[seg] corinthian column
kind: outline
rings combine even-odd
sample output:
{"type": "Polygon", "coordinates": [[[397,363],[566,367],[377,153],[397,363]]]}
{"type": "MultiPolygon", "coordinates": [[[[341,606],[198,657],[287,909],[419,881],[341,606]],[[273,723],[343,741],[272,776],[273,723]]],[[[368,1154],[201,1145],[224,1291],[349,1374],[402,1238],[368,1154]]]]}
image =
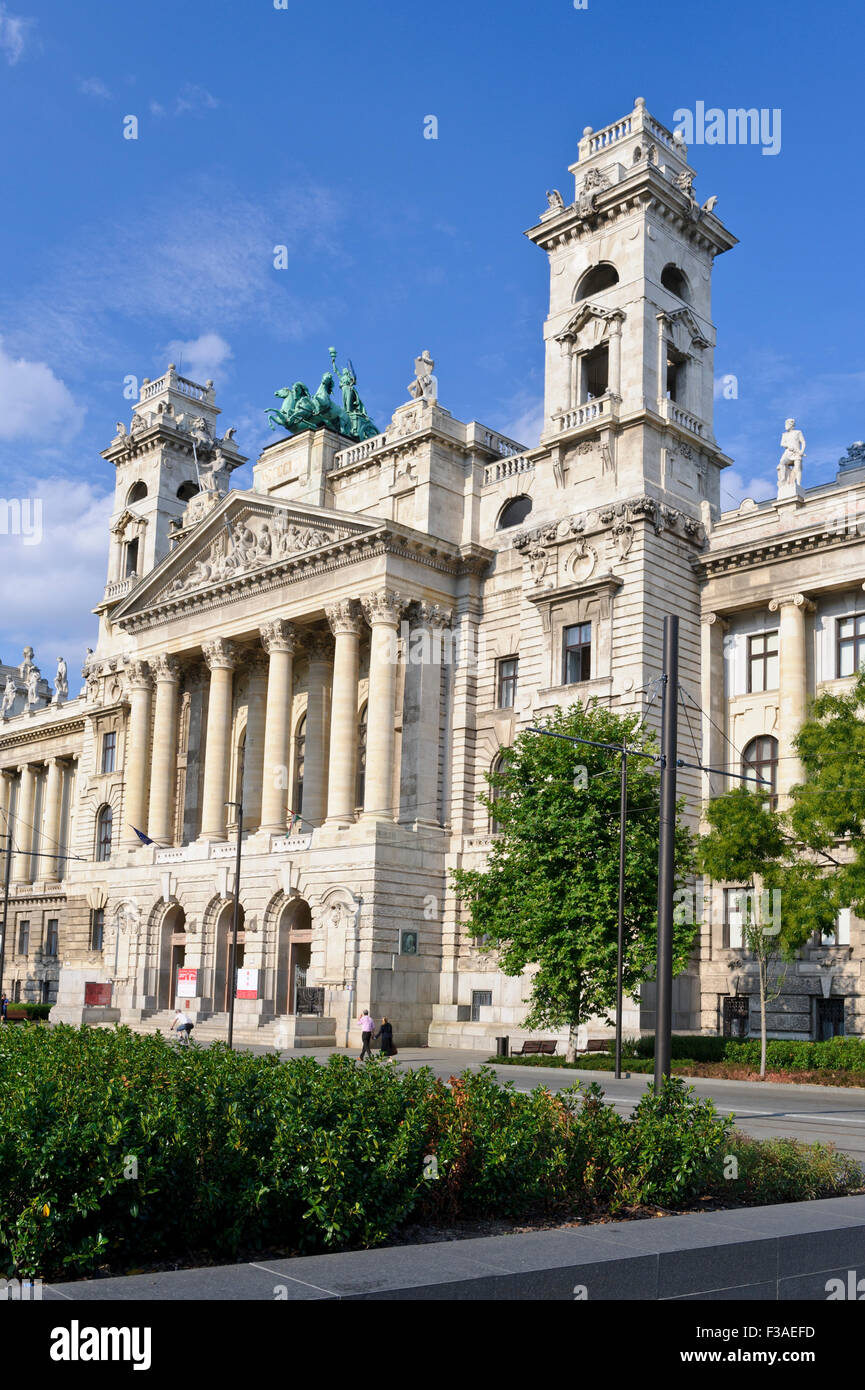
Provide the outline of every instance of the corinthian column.
{"type": "Polygon", "coordinates": [[[210,684],[208,702],[202,813],[200,839],[223,841],[226,837],[226,803],[228,792],[233,673],[235,662],[233,644],[223,638],[217,638],[203,646],[204,658],[210,672],[210,684]]]}
{"type": "MultiPolygon", "coordinates": [[[[9,770],[5,770],[0,773],[0,840],[9,833],[9,821],[13,773],[9,770]]],[[[3,843],[5,849],[5,839],[3,843]]]]}
{"type": "MultiPolygon", "coordinates": [[[[722,769],[728,760],[724,750],[723,732],[726,720],[726,708],[723,639],[727,624],[719,614],[712,612],[701,615],[702,732],[702,762],[708,766],[722,769]]],[[[727,778],[704,773],[704,795],[707,799],[727,790],[727,778]]]]}
{"type": "Polygon", "coordinates": [[[328,621],[335,640],[332,701],[331,710],[327,821],[335,826],[346,826],[355,820],[357,769],[357,706],[361,620],[356,600],[344,600],[326,609],[328,621]]]}
{"type": "Polygon", "coordinates": [[[151,665],[155,681],[155,707],[153,729],[153,752],[148,824],[148,834],[157,844],[168,845],[173,841],[174,820],[173,816],[177,769],[177,722],[180,669],[175,658],[162,654],[151,665]]]}
{"type": "Polygon", "coordinates": [[[59,839],[63,783],[63,765],[58,758],[50,758],[48,762],[48,766],[45,789],[45,803],[43,821],[42,850],[45,857],[40,862],[39,877],[48,880],[61,880],[65,872],[65,861],[57,862],[60,850],[59,839]]]}
{"type": "Polygon", "coordinates": [[[439,787],[439,757],[441,733],[441,700],[443,669],[442,631],[451,624],[452,614],[435,603],[423,602],[418,607],[417,624],[411,634],[406,655],[406,682],[400,782],[400,822],[436,826],[441,825],[439,787]]]}
{"type": "Polygon", "coordinates": [[[29,764],[23,764],[20,770],[21,775],[15,816],[13,826],[13,840],[16,850],[12,860],[11,877],[13,882],[24,883],[31,881],[31,868],[36,777],[35,769],[29,764]]]}
{"type": "Polygon", "coordinates": [[[242,789],[241,798],[243,803],[244,825],[251,832],[259,828],[261,823],[263,785],[264,734],[265,730],[267,669],[263,656],[256,654],[248,663],[248,687],[247,720],[245,734],[242,789]]]}
{"type": "Polygon", "coordinates": [[[325,815],[326,790],[329,755],[329,692],[331,677],[331,645],[329,637],[322,635],[311,639],[308,645],[309,661],[309,683],[306,722],[306,742],[304,772],[302,813],[304,831],[321,824],[325,815]]]}
{"type": "Polygon", "coordinates": [[[147,663],[137,661],[132,663],[128,671],[130,710],[124,755],[125,795],[124,819],[119,844],[128,848],[134,848],[140,844],[133,828],[144,829],[147,821],[148,790],[150,757],[152,682],[147,663]]]}
{"type": "Polygon", "coordinates": [[[780,596],[769,603],[770,611],[779,613],[779,753],[778,788],[781,796],[786,797],[791,787],[803,779],[803,768],[796,756],[793,740],[807,717],[808,700],[806,615],[814,611],[815,605],[802,593],[780,596]]]}
{"type": "Polygon", "coordinates": [[[369,691],[367,721],[367,749],[364,810],[364,819],[393,820],[395,811],[393,784],[395,757],[394,711],[397,670],[397,629],[407,601],[391,591],[382,591],[362,597],[361,602],[371,633],[369,691]]]}
{"type": "Polygon", "coordinates": [[[296,644],[296,631],[292,624],[284,620],[274,620],[261,628],[261,641],[269,657],[265,719],[261,813],[261,829],[277,833],[284,833],[286,825],[288,775],[293,687],[293,667],[296,644]]]}

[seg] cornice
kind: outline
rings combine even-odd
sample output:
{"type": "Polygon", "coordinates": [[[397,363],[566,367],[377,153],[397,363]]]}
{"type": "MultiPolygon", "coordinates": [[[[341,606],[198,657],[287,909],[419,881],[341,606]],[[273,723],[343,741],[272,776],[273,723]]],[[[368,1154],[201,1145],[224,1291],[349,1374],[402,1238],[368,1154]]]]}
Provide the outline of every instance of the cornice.
{"type": "Polygon", "coordinates": [[[48,726],[37,726],[6,733],[0,734],[0,753],[8,749],[32,742],[37,739],[49,739],[59,735],[66,737],[78,733],[84,734],[86,727],[87,714],[83,713],[74,719],[67,720],[48,726]]]}
{"type": "Polygon", "coordinates": [[[692,562],[699,575],[707,579],[732,572],[745,571],[801,555],[826,550],[833,550],[862,544],[864,537],[826,526],[803,533],[799,531],[775,536],[765,536],[751,543],[744,542],[716,551],[710,550],[695,558],[692,562]]]}

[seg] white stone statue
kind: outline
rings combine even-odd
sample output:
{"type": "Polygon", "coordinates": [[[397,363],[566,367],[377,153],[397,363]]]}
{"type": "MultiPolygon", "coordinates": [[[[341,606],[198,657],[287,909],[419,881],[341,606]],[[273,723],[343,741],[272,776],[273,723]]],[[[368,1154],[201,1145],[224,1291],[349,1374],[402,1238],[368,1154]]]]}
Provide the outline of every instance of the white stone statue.
{"type": "Polygon", "coordinates": [[[31,708],[35,706],[40,698],[38,689],[40,677],[40,672],[38,668],[33,666],[30,671],[27,678],[28,704],[31,708]]]}
{"type": "Polygon", "coordinates": [[[415,379],[408,387],[409,394],[414,400],[432,401],[437,398],[437,379],[433,374],[435,364],[428,349],[424,349],[420,356],[414,360],[415,379]]]}
{"type": "Polygon", "coordinates": [[[4,718],[8,718],[14,704],[17,693],[17,689],[16,684],[11,674],[8,674],[3,692],[2,703],[0,706],[0,717],[4,718]]]}
{"type": "Polygon", "coordinates": [[[34,668],[34,649],[27,645],[23,650],[22,657],[22,661],[18,669],[20,678],[24,681],[28,681],[31,670],[34,668]]]}
{"type": "Polygon", "coordinates": [[[55,694],[54,695],[53,703],[60,704],[62,700],[68,697],[68,678],[67,665],[64,659],[61,657],[57,659],[57,670],[54,681],[55,694]]]}
{"type": "Polygon", "coordinates": [[[779,497],[796,496],[800,493],[802,478],[802,462],[806,446],[805,438],[801,431],[795,428],[795,420],[789,417],[785,422],[785,430],[781,437],[780,443],[784,451],[778,465],[777,472],[779,497]]]}

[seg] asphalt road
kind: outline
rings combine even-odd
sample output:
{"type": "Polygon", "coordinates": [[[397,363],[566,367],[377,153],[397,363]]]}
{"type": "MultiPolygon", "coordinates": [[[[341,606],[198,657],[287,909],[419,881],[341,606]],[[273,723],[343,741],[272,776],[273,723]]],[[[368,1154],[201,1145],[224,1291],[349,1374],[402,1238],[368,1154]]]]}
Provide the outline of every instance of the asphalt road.
{"type": "MultiPolygon", "coordinates": [[[[735,1115],[738,1128],[756,1138],[792,1137],[807,1142],[833,1143],[865,1164],[865,1089],[736,1081],[707,1078],[684,1078],[699,1096],[711,1097],[721,1113],[735,1115]]],[[[608,1099],[623,1113],[630,1113],[652,1079],[644,1074],[616,1080],[611,1073],[499,1064],[493,1068],[501,1080],[512,1080],[517,1090],[529,1091],[540,1084],[555,1092],[579,1082],[598,1081],[608,1099]]],[[[412,1048],[400,1049],[397,1063],[402,1069],[428,1065],[442,1080],[468,1069],[476,1070],[487,1062],[487,1054],[457,1050],[412,1048]]],[[[356,1057],[358,1052],[341,1049],[312,1049],[307,1052],[287,1053],[283,1056],[313,1055],[322,1063],[335,1051],[356,1057]]],[[[262,1052],[272,1049],[252,1048],[262,1052]]]]}

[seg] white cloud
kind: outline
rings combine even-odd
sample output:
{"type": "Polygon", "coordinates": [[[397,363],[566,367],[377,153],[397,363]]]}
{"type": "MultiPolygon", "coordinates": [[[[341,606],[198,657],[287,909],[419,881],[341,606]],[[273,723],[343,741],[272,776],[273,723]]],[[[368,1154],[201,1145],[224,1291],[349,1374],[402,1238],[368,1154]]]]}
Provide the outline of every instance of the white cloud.
{"type": "Polygon", "coordinates": [[[28,482],[29,497],[42,503],[42,534],[39,544],[28,543],[27,537],[0,534],[0,654],[5,662],[21,659],[17,655],[25,644],[33,645],[44,676],[52,680],[57,656],[64,656],[70,665],[70,696],[78,693],[77,673],[87,645],[95,645],[96,621],[90,611],[102,595],[107,570],[108,526],[114,494],[97,491],[89,482],[50,477],[28,482]]]}
{"type": "Polygon", "coordinates": [[[165,107],[161,104],[155,101],[151,101],[149,107],[151,114],[156,117],[163,117],[166,113],[165,107]]]}
{"type": "Polygon", "coordinates": [[[67,387],[44,362],[28,361],[22,358],[14,359],[4,351],[0,338],[0,439],[49,440],[61,425],[66,436],[74,435],[80,429],[85,411],[77,405],[67,387]]]}
{"type": "Polygon", "coordinates": [[[214,332],[205,332],[194,339],[185,341],[174,340],[166,346],[167,359],[176,363],[180,374],[202,384],[208,379],[224,382],[228,374],[228,364],[233,355],[230,345],[222,336],[214,332]]]}
{"type": "Polygon", "coordinates": [[[516,402],[517,413],[513,415],[501,426],[497,425],[493,428],[500,428],[502,433],[527,447],[536,446],[543,427],[544,419],[544,410],[543,399],[532,398],[516,402]]]}
{"type": "Polygon", "coordinates": [[[766,500],[776,495],[777,487],[767,476],[753,475],[746,477],[736,469],[731,467],[724,470],[720,476],[722,511],[737,507],[744,498],[750,498],[756,501],[766,500]]]}
{"type": "Polygon", "coordinates": [[[219,104],[218,100],[204,88],[196,84],[185,84],[175,102],[175,114],[179,115],[187,113],[201,114],[206,110],[215,109],[219,104]]]}
{"type": "Polygon", "coordinates": [[[9,65],[15,65],[21,57],[27,42],[27,36],[35,21],[18,16],[11,15],[6,9],[5,5],[0,4],[0,49],[9,65]]]}
{"type": "Polygon", "coordinates": [[[100,78],[88,78],[78,80],[78,89],[82,94],[108,100],[111,94],[105,83],[100,78]]]}

